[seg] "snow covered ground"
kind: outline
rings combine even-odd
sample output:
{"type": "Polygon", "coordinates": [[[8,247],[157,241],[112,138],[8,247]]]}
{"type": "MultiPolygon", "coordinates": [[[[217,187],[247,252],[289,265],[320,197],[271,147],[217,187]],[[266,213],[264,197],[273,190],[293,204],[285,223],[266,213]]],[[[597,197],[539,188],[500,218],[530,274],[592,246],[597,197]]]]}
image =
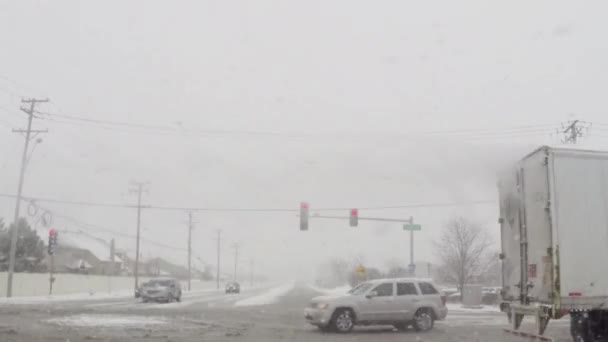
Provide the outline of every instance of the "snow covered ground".
{"type": "Polygon", "coordinates": [[[67,316],[58,318],[52,318],[45,321],[48,323],[73,327],[120,327],[143,326],[165,324],[169,321],[163,317],[145,316],[121,315],[95,314],[82,314],[78,315],[67,316]]]}
{"type": "Polygon", "coordinates": [[[457,312],[478,313],[500,313],[500,310],[498,306],[482,306],[478,308],[463,307],[461,304],[447,304],[448,312],[457,312]]]}
{"type": "Polygon", "coordinates": [[[238,306],[246,306],[265,305],[274,303],[278,301],[280,297],[284,296],[294,288],[296,282],[292,282],[273,288],[259,295],[238,301],[233,305],[238,306]]]}
{"type": "Polygon", "coordinates": [[[38,304],[50,302],[75,301],[96,300],[128,298],[133,298],[133,291],[124,290],[112,293],[79,293],[59,295],[33,296],[11,297],[12,298],[2,297],[0,299],[0,304],[13,304],[17,305],[24,304],[38,304]]]}

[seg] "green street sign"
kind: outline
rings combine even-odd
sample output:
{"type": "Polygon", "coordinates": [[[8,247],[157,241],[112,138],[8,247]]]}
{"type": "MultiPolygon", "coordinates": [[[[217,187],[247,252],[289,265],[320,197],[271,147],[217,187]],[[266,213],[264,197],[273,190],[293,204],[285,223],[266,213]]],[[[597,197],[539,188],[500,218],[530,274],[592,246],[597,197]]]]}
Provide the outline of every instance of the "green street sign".
{"type": "Polygon", "coordinates": [[[421,231],[422,228],[420,224],[405,224],[403,227],[404,230],[409,231],[421,231]]]}

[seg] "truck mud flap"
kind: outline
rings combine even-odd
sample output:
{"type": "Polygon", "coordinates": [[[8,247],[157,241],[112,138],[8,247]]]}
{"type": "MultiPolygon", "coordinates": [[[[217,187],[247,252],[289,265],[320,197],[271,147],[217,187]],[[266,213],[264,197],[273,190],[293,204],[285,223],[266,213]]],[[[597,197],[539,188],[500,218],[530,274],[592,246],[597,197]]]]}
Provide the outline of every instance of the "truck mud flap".
{"type": "Polygon", "coordinates": [[[550,342],[554,342],[554,339],[551,337],[544,336],[521,331],[517,330],[507,329],[503,329],[503,332],[507,334],[519,337],[524,338],[528,341],[537,341],[550,342]]]}

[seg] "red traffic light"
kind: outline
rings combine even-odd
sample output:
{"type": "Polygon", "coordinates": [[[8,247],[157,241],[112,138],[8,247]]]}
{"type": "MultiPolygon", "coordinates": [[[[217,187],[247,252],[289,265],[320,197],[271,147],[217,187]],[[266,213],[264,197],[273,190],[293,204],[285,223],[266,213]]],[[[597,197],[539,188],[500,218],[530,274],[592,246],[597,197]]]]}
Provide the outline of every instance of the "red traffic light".
{"type": "Polygon", "coordinates": [[[358,209],[352,209],[350,210],[349,225],[352,227],[357,227],[358,223],[358,209]]]}
{"type": "Polygon", "coordinates": [[[303,202],[302,204],[301,202],[301,208],[304,209],[308,209],[308,203],[303,202]]]}
{"type": "Polygon", "coordinates": [[[54,231],[56,230],[52,229],[49,231],[49,235],[52,236],[54,236],[56,232],[54,231]]]}

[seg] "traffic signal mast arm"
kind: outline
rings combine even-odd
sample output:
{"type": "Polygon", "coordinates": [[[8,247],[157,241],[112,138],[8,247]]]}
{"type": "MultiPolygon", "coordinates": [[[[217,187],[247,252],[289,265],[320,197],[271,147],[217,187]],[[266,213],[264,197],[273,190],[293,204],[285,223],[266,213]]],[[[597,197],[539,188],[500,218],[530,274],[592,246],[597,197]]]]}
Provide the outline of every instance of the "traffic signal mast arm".
{"type": "MultiPolygon", "coordinates": [[[[358,217],[358,220],[371,221],[393,222],[397,222],[411,224],[413,223],[413,218],[405,219],[380,218],[368,217],[358,217]]],[[[320,218],[331,219],[350,220],[350,216],[342,216],[320,215],[311,215],[310,218],[320,218]]]]}

